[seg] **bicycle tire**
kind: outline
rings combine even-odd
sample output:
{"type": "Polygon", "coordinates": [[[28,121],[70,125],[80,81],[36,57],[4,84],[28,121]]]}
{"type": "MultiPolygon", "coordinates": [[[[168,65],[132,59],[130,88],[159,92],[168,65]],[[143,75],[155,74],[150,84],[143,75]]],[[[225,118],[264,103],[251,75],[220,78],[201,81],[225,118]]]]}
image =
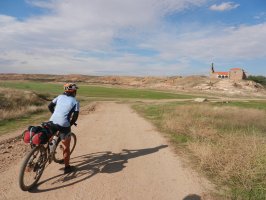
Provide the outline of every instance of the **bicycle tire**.
{"type": "MultiPolygon", "coordinates": [[[[61,163],[65,160],[63,159],[58,157],[57,155],[57,151],[59,151],[58,149],[60,145],[59,145],[61,141],[57,144],[53,158],[54,162],[57,163],[61,163]]],[[[73,140],[73,145],[71,149],[70,150],[70,155],[71,155],[75,148],[77,141],[76,135],[73,133],[70,134],[71,139],[71,143],[73,140]]]]}
{"type": "MultiPolygon", "coordinates": [[[[22,163],[20,168],[19,177],[19,185],[22,191],[28,191],[34,187],[41,177],[45,167],[45,165],[47,158],[47,152],[44,146],[40,145],[40,146],[33,147],[31,151],[27,154],[22,163]],[[24,180],[25,172],[27,166],[29,161],[34,155],[35,151],[36,152],[38,151],[41,153],[36,157],[38,157],[37,160],[42,159],[40,164],[41,168],[35,169],[35,168],[37,164],[36,162],[33,171],[36,170],[36,173],[38,173],[34,181],[30,184],[25,184],[24,180]],[[40,158],[40,156],[44,156],[44,158],[40,158]]],[[[39,167],[38,165],[37,167],[39,167]]]]}

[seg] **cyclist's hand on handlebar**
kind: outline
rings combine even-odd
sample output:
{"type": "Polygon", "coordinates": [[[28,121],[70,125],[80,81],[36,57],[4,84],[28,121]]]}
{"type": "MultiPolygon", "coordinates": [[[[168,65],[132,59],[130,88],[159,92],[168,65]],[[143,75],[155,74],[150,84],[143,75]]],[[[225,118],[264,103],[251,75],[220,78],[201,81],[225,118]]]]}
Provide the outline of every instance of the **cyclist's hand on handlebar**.
{"type": "Polygon", "coordinates": [[[72,125],[77,126],[77,123],[74,123],[70,125],[72,126],[74,126],[72,125]]]}

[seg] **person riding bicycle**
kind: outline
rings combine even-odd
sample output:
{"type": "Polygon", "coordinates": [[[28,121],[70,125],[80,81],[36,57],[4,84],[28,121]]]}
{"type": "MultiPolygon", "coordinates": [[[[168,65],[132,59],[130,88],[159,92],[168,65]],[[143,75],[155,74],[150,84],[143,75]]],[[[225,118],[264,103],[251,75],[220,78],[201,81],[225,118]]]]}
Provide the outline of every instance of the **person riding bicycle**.
{"type": "Polygon", "coordinates": [[[75,83],[66,83],[64,86],[64,93],[58,96],[54,99],[52,101],[48,106],[49,109],[52,114],[51,118],[50,116],[50,121],[57,125],[59,133],[60,133],[59,136],[62,141],[62,142],[64,149],[63,154],[65,167],[64,170],[64,174],[66,174],[72,171],[73,171],[73,166],[70,166],[69,162],[70,158],[70,142],[71,138],[70,136],[71,130],[71,126],[77,121],[79,114],[79,102],[75,99],[78,87],[75,83]]]}

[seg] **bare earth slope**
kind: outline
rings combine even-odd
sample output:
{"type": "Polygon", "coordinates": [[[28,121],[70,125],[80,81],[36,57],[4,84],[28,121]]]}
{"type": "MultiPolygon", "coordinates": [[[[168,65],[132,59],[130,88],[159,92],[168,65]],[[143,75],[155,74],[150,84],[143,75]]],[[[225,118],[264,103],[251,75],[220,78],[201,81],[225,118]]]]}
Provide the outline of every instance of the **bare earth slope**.
{"type": "Polygon", "coordinates": [[[202,199],[208,199],[205,194],[210,187],[208,182],[189,169],[183,166],[180,158],[176,156],[168,145],[166,140],[156,131],[152,125],[137,115],[128,105],[112,103],[100,103],[94,113],[87,115],[83,115],[79,121],[79,126],[73,130],[78,135],[78,145],[72,156],[71,163],[76,167],[76,171],[68,175],[63,175],[62,166],[57,164],[53,163],[47,167],[36,189],[30,192],[21,192],[18,186],[18,173],[21,160],[16,162],[8,169],[1,173],[0,192],[0,199],[50,199],[62,199],[66,200],[73,199],[108,199],[112,200],[117,199],[147,200],[151,199],[166,200],[198,199],[199,195],[202,199]],[[193,198],[188,196],[194,194],[193,198]]]}

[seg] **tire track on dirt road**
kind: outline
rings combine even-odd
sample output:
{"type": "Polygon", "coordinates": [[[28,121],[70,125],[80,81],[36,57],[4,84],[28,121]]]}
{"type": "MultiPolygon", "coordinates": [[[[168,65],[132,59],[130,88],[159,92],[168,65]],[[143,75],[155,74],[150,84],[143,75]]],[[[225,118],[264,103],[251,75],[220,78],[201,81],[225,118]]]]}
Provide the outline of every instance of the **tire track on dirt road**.
{"type": "Polygon", "coordinates": [[[64,200],[75,199],[112,200],[117,199],[148,200],[152,199],[165,200],[202,199],[208,199],[206,195],[211,185],[204,179],[191,170],[184,167],[181,160],[169,147],[166,139],[156,131],[154,127],[134,112],[128,105],[106,102],[97,104],[96,111],[88,115],[84,115],[78,120],[79,126],[73,129],[77,136],[78,140],[77,146],[71,158],[71,164],[76,166],[76,171],[67,175],[63,175],[63,166],[53,163],[46,168],[36,188],[29,192],[22,192],[18,186],[18,174],[21,161],[15,163],[7,170],[1,174],[0,193],[0,199],[47,199],[51,200],[55,199],[64,200]]]}

